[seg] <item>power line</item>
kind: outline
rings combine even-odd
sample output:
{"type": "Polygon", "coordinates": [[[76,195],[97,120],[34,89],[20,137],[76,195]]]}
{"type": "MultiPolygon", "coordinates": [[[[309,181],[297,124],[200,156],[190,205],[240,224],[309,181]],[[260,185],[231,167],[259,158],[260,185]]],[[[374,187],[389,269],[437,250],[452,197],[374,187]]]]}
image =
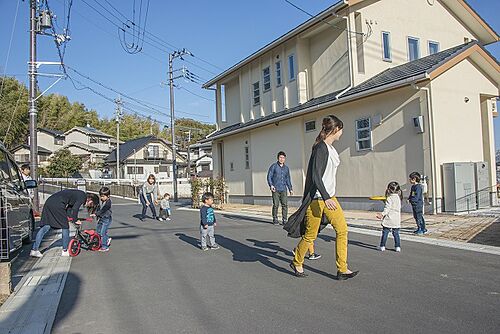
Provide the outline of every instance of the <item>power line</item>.
{"type": "Polygon", "coordinates": [[[12,27],[10,40],[9,43],[6,60],[4,68],[4,77],[2,81],[2,84],[0,88],[0,96],[2,95],[5,79],[5,72],[6,74],[11,49],[15,27],[17,20],[18,12],[19,8],[20,0],[18,0],[16,8],[16,11],[12,27]]]}
{"type": "MultiPolygon", "coordinates": [[[[323,19],[320,19],[320,21],[332,27],[332,28],[342,30],[351,33],[355,34],[359,34],[365,36],[365,34],[363,33],[358,32],[349,30],[349,29],[337,26],[328,22],[323,19]]],[[[298,10],[304,13],[312,18],[316,18],[318,16],[312,14],[295,4],[288,0],[284,0],[284,1],[298,10]]]]}
{"type": "Polygon", "coordinates": [[[213,102],[215,102],[215,100],[205,97],[191,91],[184,87],[180,86],[176,88],[178,88],[184,90],[193,95],[206,100],[213,102]]]}

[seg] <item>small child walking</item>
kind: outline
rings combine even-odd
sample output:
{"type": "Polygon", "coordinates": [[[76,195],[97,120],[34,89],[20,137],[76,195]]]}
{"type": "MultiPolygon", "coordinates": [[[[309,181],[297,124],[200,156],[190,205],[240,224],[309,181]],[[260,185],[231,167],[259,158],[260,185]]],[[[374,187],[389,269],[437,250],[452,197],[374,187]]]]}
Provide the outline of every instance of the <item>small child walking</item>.
{"type": "Polygon", "coordinates": [[[418,235],[424,235],[427,231],[423,214],[424,203],[423,202],[423,187],[421,183],[421,175],[417,172],[412,172],[409,176],[410,183],[412,184],[410,195],[408,199],[409,202],[412,206],[413,215],[415,219],[417,225],[417,229],[413,232],[418,235]]]}
{"type": "Polygon", "coordinates": [[[107,187],[103,187],[99,190],[100,204],[99,210],[95,214],[98,219],[98,223],[96,229],[101,238],[101,247],[98,251],[105,252],[109,251],[109,247],[111,243],[112,238],[108,236],[108,229],[112,222],[112,214],[110,194],[110,189],[107,187]]]}
{"type": "Polygon", "coordinates": [[[207,246],[207,235],[209,239],[208,246],[214,250],[219,249],[219,246],[215,242],[214,229],[216,225],[216,220],[213,207],[212,206],[214,200],[214,196],[211,192],[207,192],[203,194],[202,199],[203,205],[200,210],[200,216],[201,222],[200,226],[201,244],[201,249],[206,252],[209,248],[207,246]]]}
{"type": "Polygon", "coordinates": [[[169,200],[170,199],[170,195],[169,193],[165,193],[162,198],[160,202],[160,215],[159,220],[162,221],[164,220],[169,221],[171,220],[170,215],[171,217],[171,212],[169,200]]]}
{"type": "Polygon", "coordinates": [[[401,245],[399,231],[401,227],[401,202],[403,197],[400,185],[396,182],[390,182],[387,187],[385,194],[386,198],[384,211],[375,215],[383,222],[381,222],[383,230],[379,248],[380,251],[385,251],[388,235],[391,231],[394,238],[396,252],[401,252],[401,245]]]}

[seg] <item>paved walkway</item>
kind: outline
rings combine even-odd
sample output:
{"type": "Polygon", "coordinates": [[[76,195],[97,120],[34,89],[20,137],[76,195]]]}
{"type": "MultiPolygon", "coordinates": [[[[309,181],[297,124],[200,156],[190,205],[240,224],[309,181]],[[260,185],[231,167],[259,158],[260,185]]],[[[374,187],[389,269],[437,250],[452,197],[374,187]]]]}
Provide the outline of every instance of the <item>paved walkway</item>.
{"type": "MultiPolygon", "coordinates": [[[[500,211],[492,210],[486,211],[484,210],[477,213],[472,213],[468,215],[452,215],[448,214],[428,215],[425,216],[426,224],[428,231],[425,237],[429,238],[468,242],[496,221],[500,220],[500,211]]],[[[380,221],[375,218],[376,211],[368,211],[344,210],[349,226],[380,231],[380,221]]],[[[271,215],[271,206],[259,205],[229,204],[225,204],[223,210],[232,213],[249,214],[268,219],[271,215]]],[[[401,234],[411,234],[416,229],[416,225],[413,216],[407,213],[402,213],[402,223],[401,234]]],[[[289,207],[289,215],[296,211],[297,207],[289,207]]]]}

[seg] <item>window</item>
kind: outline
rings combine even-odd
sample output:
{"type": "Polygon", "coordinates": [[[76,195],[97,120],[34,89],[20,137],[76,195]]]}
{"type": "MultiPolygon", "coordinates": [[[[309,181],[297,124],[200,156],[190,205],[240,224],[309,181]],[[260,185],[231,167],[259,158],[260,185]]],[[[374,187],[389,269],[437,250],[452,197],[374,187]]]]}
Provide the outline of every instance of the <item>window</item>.
{"type": "Polygon", "coordinates": [[[305,131],[307,132],[314,131],[316,129],[315,125],[315,121],[313,120],[311,121],[309,121],[305,122],[305,131]]]}
{"type": "Polygon", "coordinates": [[[169,171],[168,166],[164,165],[166,166],[162,166],[154,167],[154,172],[155,174],[162,173],[168,173],[169,171]]]}
{"type": "Polygon", "coordinates": [[[371,137],[371,125],[370,118],[363,118],[356,121],[356,141],[357,149],[358,151],[369,150],[372,148],[371,137]]]}
{"type": "Polygon", "coordinates": [[[91,136],[89,142],[92,144],[98,143],[98,138],[92,137],[91,136]]]}
{"type": "Polygon", "coordinates": [[[226,122],[227,120],[226,111],[225,100],[226,102],[225,95],[225,86],[223,85],[221,85],[221,120],[222,122],[226,122]]]}
{"type": "Polygon", "coordinates": [[[0,180],[8,180],[10,179],[9,172],[9,168],[6,157],[4,153],[0,151],[0,180]]]}
{"type": "Polygon", "coordinates": [[[20,176],[18,167],[11,159],[7,158],[7,161],[10,171],[11,180],[12,184],[21,189],[23,188],[23,184],[21,176],[20,176]]]}
{"type": "Polygon", "coordinates": [[[291,81],[295,80],[295,65],[294,56],[293,54],[288,56],[288,64],[289,80],[291,81]]]}
{"type": "Polygon", "coordinates": [[[149,145],[151,146],[147,146],[147,150],[145,152],[145,158],[149,158],[158,159],[160,158],[159,147],[160,146],[149,145]]]}
{"type": "Polygon", "coordinates": [[[419,44],[419,40],[417,38],[409,37],[408,38],[408,57],[409,61],[412,61],[417,59],[420,58],[419,44]]]}
{"type": "Polygon", "coordinates": [[[247,145],[245,148],[245,167],[246,169],[250,169],[250,163],[249,148],[247,145]]]}
{"type": "Polygon", "coordinates": [[[259,82],[257,82],[253,84],[253,104],[256,105],[260,104],[260,87],[259,82]]]}
{"type": "Polygon", "coordinates": [[[263,71],[263,88],[264,92],[270,90],[271,86],[271,82],[270,67],[266,67],[263,71]]]}
{"type": "Polygon", "coordinates": [[[128,166],[127,169],[127,174],[131,175],[136,174],[140,175],[144,174],[144,170],[143,167],[128,166]]]}
{"type": "Polygon", "coordinates": [[[39,162],[44,162],[48,161],[48,156],[44,155],[40,155],[38,156],[39,158],[39,162]]]}
{"type": "Polygon", "coordinates": [[[278,87],[282,85],[281,65],[281,61],[279,61],[275,63],[276,71],[276,86],[278,87]]]}
{"type": "Polygon", "coordinates": [[[390,38],[390,33],[388,32],[382,32],[382,40],[383,56],[383,60],[387,61],[391,61],[392,59],[391,51],[390,38]]]}
{"type": "Polygon", "coordinates": [[[63,144],[63,139],[58,138],[54,138],[54,145],[62,146],[64,143],[63,144]]]}
{"type": "Polygon", "coordinates": [[[429,55],[431,55],[435,54],[439,52],[439,42],[429,41],[428,46],[429,55]]]}
{"type": "Polygon", "coordinates": [[[234,163],[232,162],[230,162],[230,171],[234,171],[234,163]]]}

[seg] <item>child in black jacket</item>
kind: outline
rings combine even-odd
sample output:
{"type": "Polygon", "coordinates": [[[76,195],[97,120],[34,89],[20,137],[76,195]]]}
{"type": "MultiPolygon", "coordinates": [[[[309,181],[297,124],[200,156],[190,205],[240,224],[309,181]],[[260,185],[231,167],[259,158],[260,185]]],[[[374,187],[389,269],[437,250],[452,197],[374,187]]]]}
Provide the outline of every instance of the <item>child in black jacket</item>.
{"type": "Polygon", "coordinates": [[[413,232],[418,235],[424,235],[427,231],[423,214],[423,188],[421,184],[420,185],[421,175],[417,172],[412,172],[409,176],[409,180],[412,185],[409,198],[407,199],[412,206],[413,215],[415,219],[417,225],[417,229],[413,232]]]}

